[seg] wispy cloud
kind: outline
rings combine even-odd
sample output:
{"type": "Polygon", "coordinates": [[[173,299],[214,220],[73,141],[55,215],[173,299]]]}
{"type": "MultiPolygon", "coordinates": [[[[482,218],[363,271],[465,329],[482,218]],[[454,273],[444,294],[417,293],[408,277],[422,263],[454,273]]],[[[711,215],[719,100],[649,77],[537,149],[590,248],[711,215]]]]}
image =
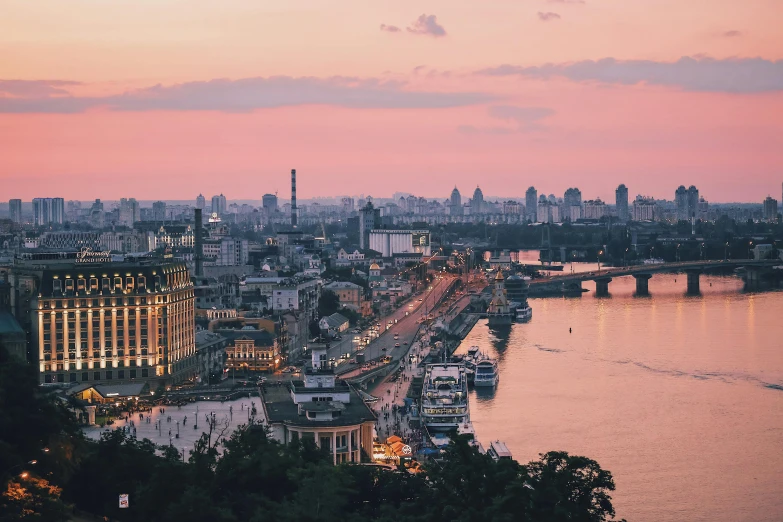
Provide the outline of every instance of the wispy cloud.
{"type": "Polygon", "coordinates": [[[675,62],[659,62],[647,60],[635,60],[623,61],[612,58],[538,66],[523,66],[507,65],[481,70],[479,74],[494,76],[514,75],[531,78],[546,79],[554,77],[561,77],[576,81],[593,81],[611,84],[633,85],[643,83],[657,85],[676,86],[688,91],[748,93],[783,91],[783,60],[773,61],[760,58],[743,58],[715,59],[707,57],[683,57],[675,62]]]}
{"type": "Polygon", "coordinates": [[[730,30],[723,33],[722,32],[722,36],[729,38],[731,38],[743,36],[742,32],[738,30],[730,30]]]}
{"type": "Polygon", "coordinates": [[[491,117],[515,123],[519,132],[526,132],[540,130],[544,128],[539,121],[556,113],[553,109],[546,107],[523,107],[506,105],[490,106],[488,112],[491,117]]]}
{"type": "Polygon", "coordinates": [[[436,37],[441,37],[447,35],[445,28],[437,22],[437,17],[434,15],[430,15],[422,14],[409,26],[405,29],[411,33],[421,35],[428,35],[436,37]]]}
{"type": "Polygon", "coordinates": [[[157,85],[112,96],[100,97],[53,96],[43,95],[22,98],[0,97],[0,113],[77,113],[93,108],[103,108],[120,111],[203,111],[248,112],[258,109],[307,105],[327,105],[354,108],[441,108],[472,105],[489,102],[495,99],[493,95],[477,92],[433,92],[409,89],[405,82],[367,78],[334,77],[330,78],[294,77],[279,76],[232,80],[226,79],[183,83],[169,86],[157,85]]]}
{"type": "Polygon", "coordinates": [[[61,80],[0,80],[0,94],[8,95],[18,97],[44,97],[58,95],[68,95],[69,93],[64,87],[80,85],[81,82],[61,80]]]}
{"type": "Polygon", "coordinates": [[[380,30],[383,31],[396,33],[402,31],[399,27],[392,25],[381,24],[380,26],[380,30]]]}
{"type": "Polygon", "coordinates": [[[472,125],[462,125],[457,128],[459,132],[467,134],[506,134],[536,132],[545,130],[546,128],[540,121],[556,113],[553,109],[546,107],[525,107],[506,105],[497,105],[488,107],[488,115],[492,118],[499,119],[511,124],[511,126],[499,126],[479,127],[472,125]]]}
{"type": "Polygon", "coordinates": [[[561,19],[561,17],[558,13],[552,12],[538,12],[537,14],[538,18],[542,21],[549,21],[561,19]]]}

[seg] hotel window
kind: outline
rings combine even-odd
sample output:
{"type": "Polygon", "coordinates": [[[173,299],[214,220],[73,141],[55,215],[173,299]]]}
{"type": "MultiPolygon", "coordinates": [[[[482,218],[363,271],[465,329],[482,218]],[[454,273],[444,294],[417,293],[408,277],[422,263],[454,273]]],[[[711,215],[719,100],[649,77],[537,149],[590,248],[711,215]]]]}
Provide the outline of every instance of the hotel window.
{"type": "Polygon", "coordinates": [[[122,278],[120,277],[115,277],[114,280],[114,291],[122,291],[122,278]]]}
{"type": "Polygon", "coordinates": [[[99,380],[101,379],[100,374],[100,372],[94,372],[93,377],[94,380],[99,380]]]}
{"type": "Polygon", "coordinates": [[[71,279],[66,279],[65,284],[66,293],[69,294],[73,294],[74,290],[74,281],[71,279]]]}
{"type": "Polygon", "coordinates": [[[109,278],[102,278],[101,286],[103,292],[107,293],[111,291],[111,283],[109,278]]]}
{"type": "Polygon", "coordinates": [[[125,371],[123,370],[118,370],[118,379],[124,379],[125,377],[125,371]]]}
{"type": "Polygon", "coordinates": [[[90,278],[89,283],[90,292],[97,292],[98,290],[98,279],[96,278],[90,278]]]}
{"type": "MultiPolygon", "coordinates": [[[[94,359],[99,359],[100,357],[100,352],[98,351],[94,351],[93,350],[92,355],[94,359]]],[[[95,346],[94,349],[98,347],[96,346],[95,346]]]]}
{"type": "Polygon", "coordinates": [[[108,370],[106,372],[106,379],[108,380],[112,380],[112,371],[108,370]]]}
{"type": "Polygon", "coordinates": [[[143,276],[138,276],[137,280],[137,284],[139,292],[146,290],[146,278],[143,276]]]}
{"type": "Polygon", "coordinates": [[[82,381],[88,381],[89,379],[89,373],[87,372],[83,372],[82,375],[82,381]]]}
{"type": "Polygon", "coordinates": [[[125,279],[125,283],[126,289],[128,292],[132,292],[134,288],[134,278],[132,277],[126,277],[125,279]]]}
{"type": "Polygon", "coordinates": [[[83,278],[79,278],[77,281],[77,291],[80,292],[85,292],[86,290],[86,280],[83,278]]]}
{"type": "Polygon", "coordinates": [[[55,279],[54,281],[53,279],[53,292],[56,293],[62,293],[62,283],[59,279],[55,279]]]}
{"type": "Polygon", "coordinates": [[[135,370],[130,370],[130,377],[131,379],[135,379],[137,374],[137,371],[135,370]]]}
{"type": "Polygon", "coordinates": [[[147,370],[146,368],[141,370],[141,374],[142,378],[144,378],[148,377],[148,368],[147,370]]]}

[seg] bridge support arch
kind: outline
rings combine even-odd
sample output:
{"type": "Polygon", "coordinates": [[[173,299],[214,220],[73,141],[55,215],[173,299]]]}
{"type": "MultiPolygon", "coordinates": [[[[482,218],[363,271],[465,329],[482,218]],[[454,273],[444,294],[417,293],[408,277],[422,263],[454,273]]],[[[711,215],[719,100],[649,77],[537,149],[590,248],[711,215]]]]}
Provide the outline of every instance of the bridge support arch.
{"type": "Polygon", "coordinates": [[[610,277],[595,278],[596,290],[596,296],[601,297],[606,297],[610,295],[608,290],[609,284],[613,279],[610,277]]]}
{"type": "Polygon", "coordinates": [[[636,282],[636,296],[649,296],[649,280],[652,276],[652,274],[642,273],[640,274],[632,274],[636,282]]]}
{"type": "Polygon", "coordinates": [[[686,269],[687,283],[687,293],[692,295],[696,295],[700,294],[700,276],[702,272],[702,268],[698,268],[694,269],[686,269]]]}

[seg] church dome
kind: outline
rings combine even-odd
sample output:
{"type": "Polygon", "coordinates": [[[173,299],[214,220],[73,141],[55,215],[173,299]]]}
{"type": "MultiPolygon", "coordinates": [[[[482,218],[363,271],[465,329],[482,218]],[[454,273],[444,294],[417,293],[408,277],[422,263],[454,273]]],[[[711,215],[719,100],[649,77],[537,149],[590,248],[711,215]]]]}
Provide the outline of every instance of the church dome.
{"type": "Polygon", "coordinates": [[[380,270],[380,266],[378,264],[374,263],[372,263],[369,268],[371,270],[380,270]]]}

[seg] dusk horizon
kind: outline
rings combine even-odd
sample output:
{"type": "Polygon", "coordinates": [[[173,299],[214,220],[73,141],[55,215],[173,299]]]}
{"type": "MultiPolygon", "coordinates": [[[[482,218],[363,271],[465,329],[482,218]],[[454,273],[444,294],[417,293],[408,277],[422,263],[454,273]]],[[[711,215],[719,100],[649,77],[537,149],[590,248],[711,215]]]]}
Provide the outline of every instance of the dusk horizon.
{"type": "Polygon", "coordinates": [[[295,167],[301,174],[300,198],[335,195],[359,179],[359,193],[384,195],[408,185],[415,194],[445,198],[455,183],[465,192],[479,184],[486,194],[523,193],[530,184],[549,194],[578,186],[586,197],[608,199],[621,182],[634,194],[670,199],[677,186],[694,184],[710,202],[758,202],[768,195],[780,196],[783,166],[783,37],[769,14],[780,12],[779,3],[763,0],[741,5],[731,1],[660,4],[654,11],[637,2],[561,0],[503,1],[477,10],[462,2],[405,2],[392,8],[353,1],[327,7],[310,0],[283,9],[236,0],[218,7],[198,1],[184,11],[178,2],[166,1],[153,4],[73,2],[66,8],[51,0],[12,3],[0,25],[0,51],[7,58],[0,67],[0,179],[26,201],[46,193],[80,201],[97,198],[181,199],[184,179],[194,195],[223,192],[228,177],[244,192],[285,192],[287,170],[295,167]]]}

